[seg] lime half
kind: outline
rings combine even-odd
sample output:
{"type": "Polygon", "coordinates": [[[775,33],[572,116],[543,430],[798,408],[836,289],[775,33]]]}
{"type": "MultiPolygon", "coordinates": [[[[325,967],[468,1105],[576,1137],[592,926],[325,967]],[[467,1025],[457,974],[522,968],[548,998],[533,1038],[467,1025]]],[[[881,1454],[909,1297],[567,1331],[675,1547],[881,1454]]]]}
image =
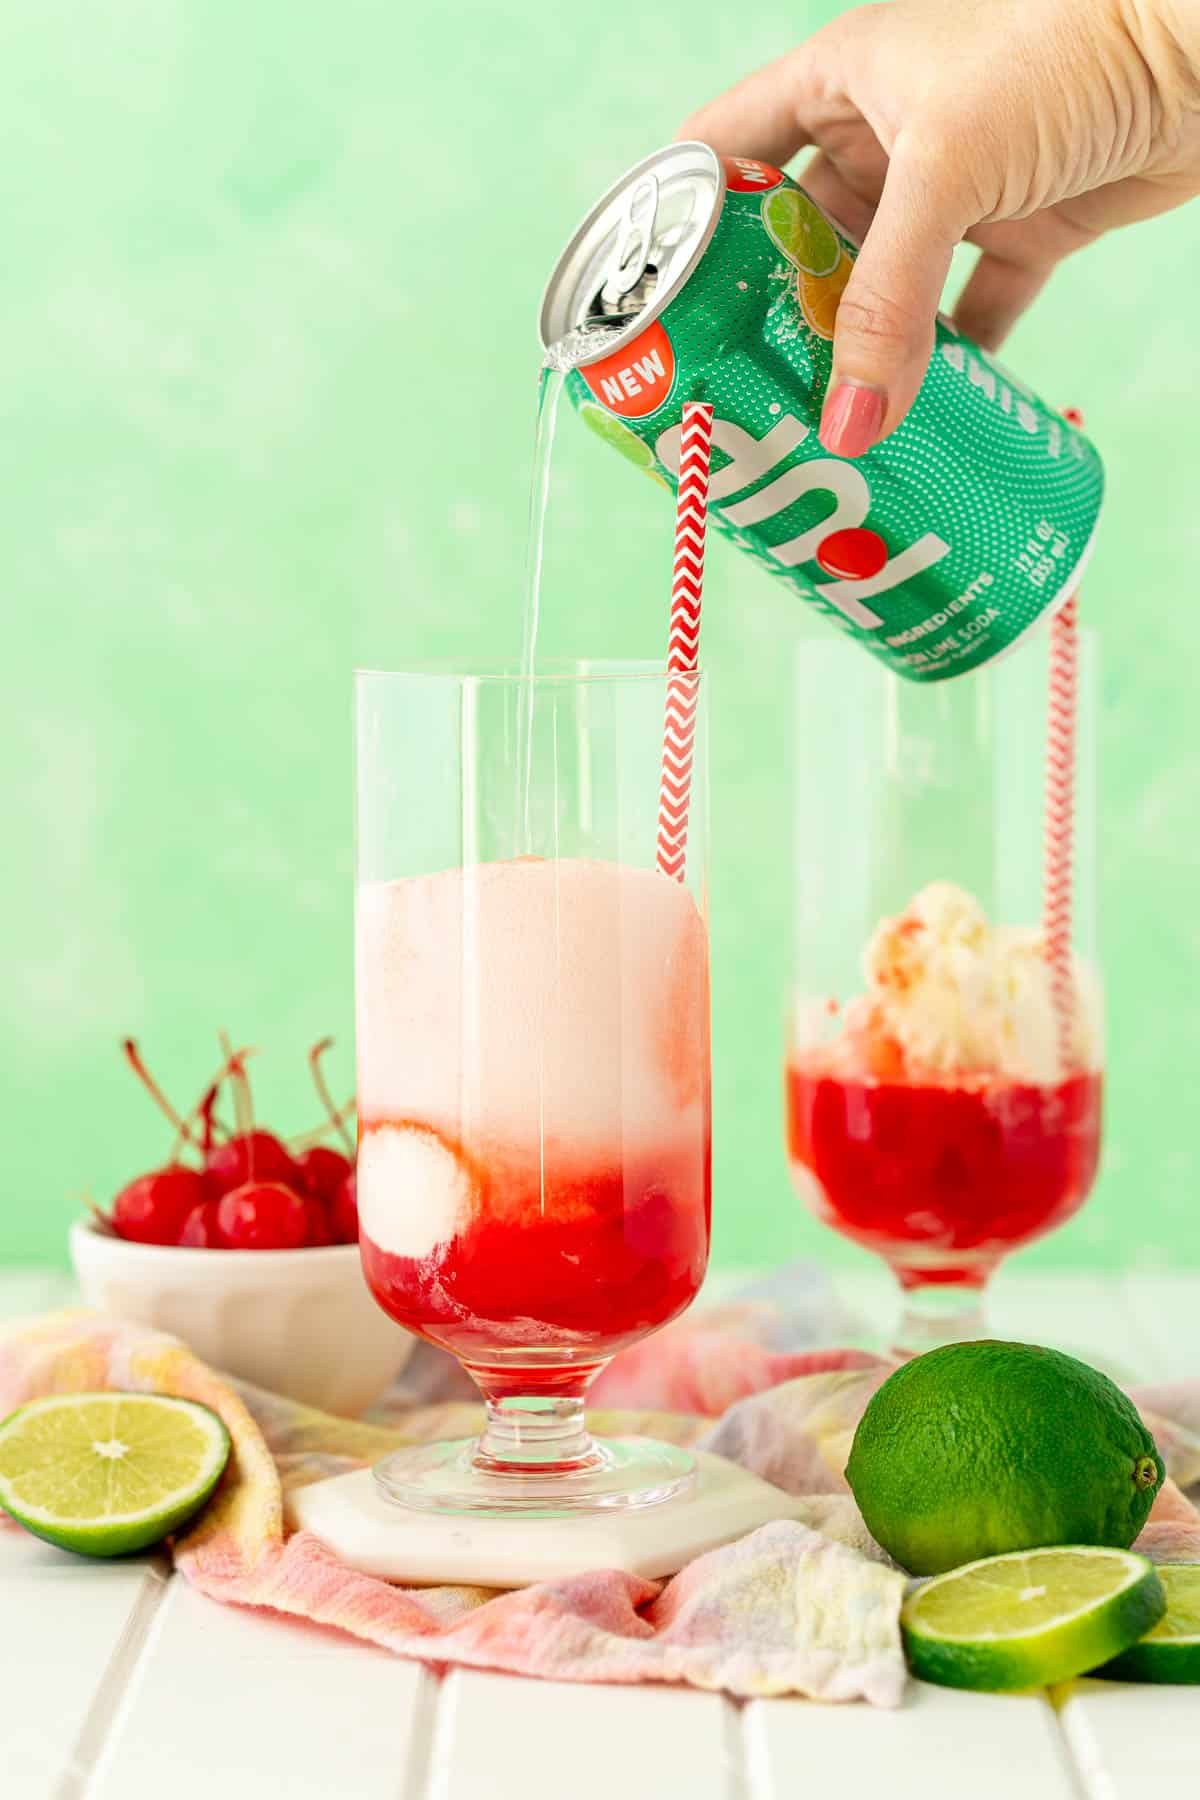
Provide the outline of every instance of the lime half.
{"type": "Polygon", "coordinates": [[[22,1407],[0,1425],[0,1504],[28,1530],[60,1547],[94,1556],[112,1556],[139,1550],[162,1539],[198,1509],[214,1490],[230,1454],[230,1438],[222,1421],[207,1408],[189,1401],[158,1395],[107,1393],[47,1397],[22,1407]]]}
{"type": "Polygon", "coordinates": [[[1097,1667],[1133,1644],[1165,1613],[1166,1600],[1156,1570],[1147,1559],[1129,1551],[1093,1546],[1067,1546],[1016,1552],[977,1561],[929,1580],[905,1602],[900,1621],[911,1666],[916,1675],[941,1685],[982,1690],[1019,1689],[1064,1681],[1097,1667]]]}
{"type": "Polygon", "coordinates": [[[1100,1676],[1123,1680],[1159,1683],[1200,1684],[1200,1563],[1159,1567],[1158,1574],[1167,1599],[1167,1612],[1144,1637],[1096,1672],[1100,1676]]]}
{"type": "Polygon", "coordinates": [[[761,206],[763,221],[772,240],[787,259],[811,276],[821,277],[831,274],[838,265],[841,255],[841,247],[833,227],[806,194],[796,188],[784,187],[765,195],[761,206]]]}

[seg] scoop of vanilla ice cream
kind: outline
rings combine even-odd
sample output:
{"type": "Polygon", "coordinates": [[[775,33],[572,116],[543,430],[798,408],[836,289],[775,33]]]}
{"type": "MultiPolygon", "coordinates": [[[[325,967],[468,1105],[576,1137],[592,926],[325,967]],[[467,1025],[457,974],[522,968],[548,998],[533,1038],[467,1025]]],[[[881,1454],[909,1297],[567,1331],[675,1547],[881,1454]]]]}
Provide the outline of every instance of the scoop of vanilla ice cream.
{"type": "MultiPolygon", "coordinates": [[[[863,958],[873,1029],[892,1038],[901,1049],[908,1072],[940,1075],[985,1072],[1032,1082],[1052,1082],[1060,1077],[1057,1024],[1049,968],[1043,956],[1040,934],[1034,929],[991,925],[977,899],[951,883],[935,882],[920,890],[903,914],[883,921],[870,940],[863,958]]],[[[1073,1026],[1073,1060],[1080,1066],[1095,1067],[1099,1057],[1099,1004],[1093,977],[1077,963],[1075,967],[1076,1005],[1073,1026]]]]}

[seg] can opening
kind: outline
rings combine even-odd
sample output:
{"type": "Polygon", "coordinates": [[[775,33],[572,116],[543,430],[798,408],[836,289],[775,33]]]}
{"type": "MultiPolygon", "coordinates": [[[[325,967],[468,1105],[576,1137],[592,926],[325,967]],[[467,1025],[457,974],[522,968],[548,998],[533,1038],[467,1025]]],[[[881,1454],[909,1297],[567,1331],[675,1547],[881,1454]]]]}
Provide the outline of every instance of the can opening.
{"type": "Polygon", "coordinates": [[[724,170],[715,152],[705,144],[690,142],[676,144],[645,159],[603,196],[575,233],[551,275],[543,300],[539,323],[544,351],[573,340],[571,366],[607,355],[616,347],[612,340],[632,339],[656,318],[685,283],[715,231],[724,195],[724,170]],[[607,327],[586,351],[578,339],[597,327],[607,327]]]}
{"type": "Polygon", "coordinates": [[[625,292],[610,298],[607,283],[593,296],[585,317],[588,324],[595,321],[626,322],[635,319],[651,304],[658,282],[659,271],[655,264],[647,263],[635,284],[625,292]]]}

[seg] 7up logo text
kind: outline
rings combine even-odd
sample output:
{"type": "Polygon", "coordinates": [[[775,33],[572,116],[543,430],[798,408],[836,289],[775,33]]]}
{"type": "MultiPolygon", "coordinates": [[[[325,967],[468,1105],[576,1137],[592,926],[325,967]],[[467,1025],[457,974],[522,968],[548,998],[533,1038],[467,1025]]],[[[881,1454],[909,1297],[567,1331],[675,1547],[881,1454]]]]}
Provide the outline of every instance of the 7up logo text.
{"type": "MultiPolygon", "coordinates": [[[[778,544],[760,544],[762,553],[787,570],[813,560],[832,580],[812,584],[814,593],[834,606],[848,621],[862,630],[879,630],[885,620],[869,603],[933,567],[949,553],[949,544],[930,531],[892,556],[878,534],[864,527],[872,504],[869,483],[859,466],[835,458],[818,457],[784,467],[795,450],[809,438],[812,428],[786,413],[760,438],[728,419],[714,419],[713,442],[730,460],[710,478],[709,505],[733,531],[756,527],[782,513],[804,494],[823,493],[833,496],[834,510],[817,524],[778,544]],[[738,500],[730,498],[748,488],[753,490],[738,500]]],[[[658,459],[675,474],[679,474],[681,425],[664,430],[653,444],[658,459]]]]}

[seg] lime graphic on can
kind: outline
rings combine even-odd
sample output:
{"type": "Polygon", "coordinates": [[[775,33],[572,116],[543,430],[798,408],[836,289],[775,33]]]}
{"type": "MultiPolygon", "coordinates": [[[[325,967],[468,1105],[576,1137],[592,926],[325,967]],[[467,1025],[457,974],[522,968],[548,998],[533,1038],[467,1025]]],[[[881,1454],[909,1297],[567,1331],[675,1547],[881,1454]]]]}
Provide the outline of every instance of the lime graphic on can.
{"type": "Polygon", "coordinates": [[[761,214],[764,226],[777,247],[799,269],[817,277],[829,275],[837,268],[841,255],[841,247],[832,225],[803,191],[792,186],[783,186],[766,195],[762,202],[761,214]]]}
{"type": "Polygon", "coordinates": [[[578,409],[581,419],[597,436],[614,448],[636,467],[664,487],[668,485],[656,466],[654,453],[650,446],[617,417],[596,403],[585,401],[579,404],[578,409]]]}
{"type": "Polygon", "coordinates": [[[780,169],[752,158],[721,158],[705,144],[683,142],[649,157],[606,194],[573,235],[549,280],[539,321],[543,346],[583,346],[565,362],[567,392],[588,423],[637,466],[677,481],[683,404],[692,399],[712,404],[714,457],[709,503],[712,525],[901,676],[918,681],[944,680],[985,664],[1042,622],[1074,591],[1092,546],[1103,495],[1103,468],[1092,442],[1003,367],[941,319],[920,395],[902,426],[853,462],[827,454],[817,437],[838,307],[853,268],[857,248],[780,169]]]}

